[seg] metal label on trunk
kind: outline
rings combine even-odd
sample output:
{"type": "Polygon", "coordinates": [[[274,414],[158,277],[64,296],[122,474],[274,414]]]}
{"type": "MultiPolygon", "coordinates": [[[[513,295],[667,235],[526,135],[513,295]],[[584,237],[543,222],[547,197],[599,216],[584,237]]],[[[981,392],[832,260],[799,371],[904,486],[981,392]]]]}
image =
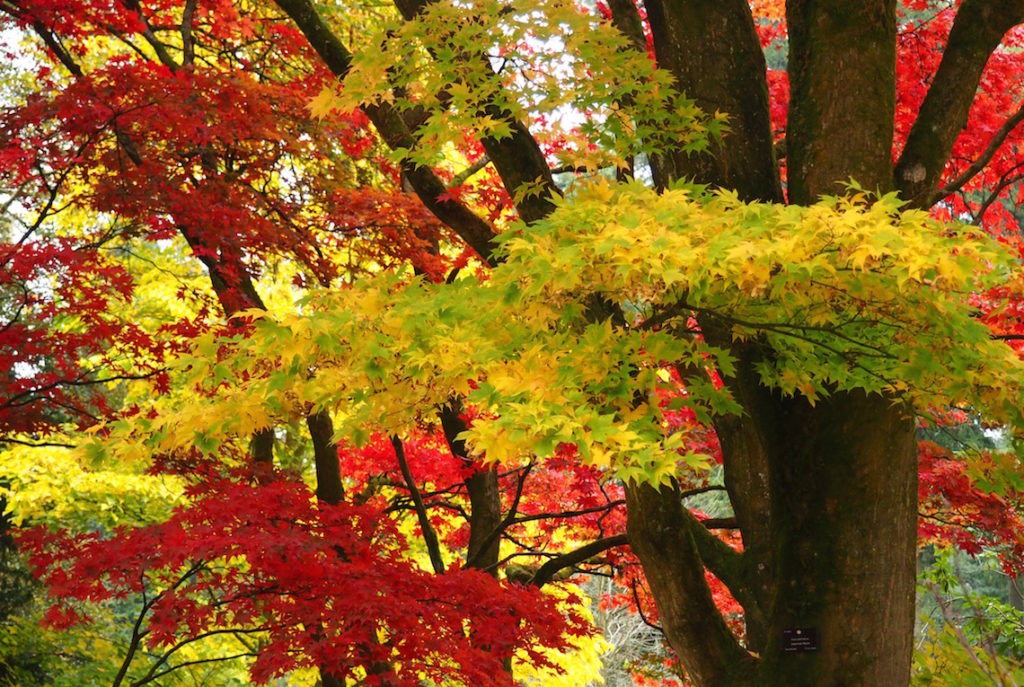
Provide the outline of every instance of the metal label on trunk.
{"type": "Polygon", "coordinates": [[[789,628],[783,630],[783,650],[789,652],[799,652],[814,651],[818,649],[818,638],[816,628],[789,628]]]}

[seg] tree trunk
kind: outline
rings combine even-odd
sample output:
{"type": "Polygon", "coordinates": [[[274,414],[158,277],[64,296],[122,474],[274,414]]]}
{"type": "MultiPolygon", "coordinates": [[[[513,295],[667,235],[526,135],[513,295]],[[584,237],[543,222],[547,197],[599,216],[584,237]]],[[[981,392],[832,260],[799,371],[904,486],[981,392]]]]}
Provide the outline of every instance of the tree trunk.
{"type": "Polygon", "coordinates": [[[788,162],[788,202],[802,204],[813,203],[821,195],[844,193],[843,185],[852,179],[869,192],[887,192],[893,188],[892,151],[896,91],[895,78],[896,39],[895,0],[789,0],[785,6],[790,43],[788,70],[791,88],[786,134],[788,162]]]}
{"type": "Polygon", "coordinates": [[[627,491],[629,538],[648,578],[669,641],[699,687],[905,687],[909,683],[914,616],[916,517],[916,445],[913,419],[903,406],[881,396],[858,393],[836,394],[812,406],[802,398],[785,399],[762,388],[747,390],[746,399],[759,399],[750,415],[730,425],[733,431],[722,435],[727,485],[737,507],[737,522],[756,516],[759,526],[743,529],[745,550],[740,568],[722,566],[696,543],[683,505],[671,490],[631,485],[627,491]],[[729,586],[757,623],[749,624],[748,655],[707,616],[709,596],[701,571],[705,565],[729,586]],[[753,503],[763,505],[753,512],[743,507],[753,503]],[[809,637],[812,646],[796,646],[809,637]]]}
{"type": "MultiPolygon", "coordinates": [[[[647,574],[669,640],[699,687],[906,687],[909,681],[914,617],[916,510],[916,450],[912,412],[895,399],[855,392],[835,394],[812,405],[804,398],[787,398],[760,385],[755,365],[767,352],[756,343],[734,344],[728,331],[700,322],[708,341],[732,349],[738,363],[736,376],[726,381],[745,414],[716,421],[723,452],[726,482],[745,549],[734,561],[697,534],[675,492],[631,485],[627,491],[630,541],[647,574]],[[694,628],[693,616],[709,597],[702,575],[705,566],[723,580],[746,610],[748,632],[745,649],[716,623],[694,628]]],[[[893,0],[848,3],[837,0],[788,0],[787,9],[790,49],[791,104],[787,130],[789,202],[812,203],[820,194],[835,193],[851,178],[868,190],[886,192],[893,188],[891,148],[895,97],[895,17],[893,0]]],[[[764,70],[746,3],[664,0],[647,0],[659,65],[672,69],[681,84],[706,110],[727,112],[732,127],[716,163],[676,158],[676,174],[736,189],[742,198],[778,199],[763,86],[764,70]]]]}
{"type": "MultiPolygon", "coordinates": [[[[722,112],[728,116],[729,132],[719,146],[713,144],[708,154],[691,154],[675,151],[668,156],[675,178],[691,178],[699,182],[736,190],[742,200],[782,201],[782,191],[773,149],[764,58],[748,3],[744,0],[645,0],[644,4],[650,21],[658,66],[672,73],[678,87],[706,113],[722,112]]],[[[669,180],[656,179],[660,187],[669,180]]]]}
{"type": "Polygon", "coordinates": [[[782,440],[771,453],[771,542],[774,553],[774,600],[767,614],[767,640],[762,652],[756,685],[798,687],[904,687],[909,683],[914,617],[917,470],[914,422],[905,408],[881,396],[858,393],[836,394],[812,407],[803,398],[778,401],[778,428],[773,433],[782,440]],[[792,651],[798,631],[814,640],[814,650],[792,651]]]}
{"type": "Polygon", "coordinates": [[[627,512],[627,532],[632,549],[642,564],[649,586],[657,604],[661,625],[667,639],[680,658],[692,681],[699,686],[725,686],[747,684],[754,675],[754,659],[736,641],[716,607],[706,581],[698,547],[687,520],[692,517],[682,505],[677,490],[669,487],[656,488],[650,485],[631,483],[626,488],[627,512]]]}
{"type": "MultiPolygon", "coordinates": [[[[503,518],[500,487],[496,466],[478,468],[464,480],[470,500],[469,522],[470,538],[466,553],[466,566],[486,571],[496,577],[498,573],[497,566],[499,559],[500,537],[503,518]]],[[[456,437],[467,428],[461,417],[461,400],[454,400],[440,410],[440,416],[443,432],[452,454],[468,466],[472,463],[464,441],[456,437]]]]}

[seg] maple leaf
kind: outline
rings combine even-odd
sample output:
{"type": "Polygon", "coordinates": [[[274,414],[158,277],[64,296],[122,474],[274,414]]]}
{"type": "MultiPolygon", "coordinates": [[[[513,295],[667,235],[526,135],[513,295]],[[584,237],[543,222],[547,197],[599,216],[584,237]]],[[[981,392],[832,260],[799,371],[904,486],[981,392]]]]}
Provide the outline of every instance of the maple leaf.
{"type": "Polygon", "coordinates": [[[308,107],[313,117],[320,119],[327,117],[336,109],[337,99],[333,89],[329,86],[322,89],[316,97],[308,103],[308,107]]]}

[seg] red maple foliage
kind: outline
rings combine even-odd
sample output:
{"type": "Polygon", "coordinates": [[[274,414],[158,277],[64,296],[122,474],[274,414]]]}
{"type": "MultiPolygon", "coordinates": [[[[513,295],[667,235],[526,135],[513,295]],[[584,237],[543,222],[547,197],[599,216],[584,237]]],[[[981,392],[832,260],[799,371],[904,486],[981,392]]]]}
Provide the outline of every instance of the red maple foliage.
{"type": "Polygon", "coordinates": [[[171,649],[217,633],[262,633],[268,640],[252,667],[253,679],[261,682],[303,666],[317,667],[343,679],[361,670],[391,685],[420,685],[424,675],[439,680],[456,673],[474,685],[512,685],[503,663],[519,651],[536,665],[549,665],[543,648],[564,648],[567,637],[589,631],[582,618],[557,609],[554,600],[535,587],[504,583],[478,569],[456,568],[440,576],[425,572],[405,556],[408,546],[379,498],[362,503],[318,504],[307,486],[284,478],[258,483],[236,477],[199,481],[190,489],[189,502],[161,524],[116,531],[110,535],[54,533],[38,528],[27,531],[19,540],[56,602],[46,618],[56,628],[87,620],[75,603],[141,595],[148,646],[171,649]]]}
{"type": "Polygon", "coordinates": [[[921,514],[919,537],[922,542],[935,542],[951,544],[973,556],[986,549],[998,551],[1006,573],[1015,577],[1024,569],[1024,494],[1015,488],[1003,489],[1003,493],[994,493],[992,488],[984,489],[981,485],[987,467],[993,467],[993,457],[974,458],[970,470],[964,459],[930,442],[920,442],[920,462],[919,507],[921,514]]]}
{"type": "MultiPolygon", "coordinates": [[[[210,275],[212,289],[227,315],[263,304],[253,284],[274,255],[303,264],[298,280],[327,286],[372,264],[386,267],[409,260],[437,280],[451,262],[435,250],[445,231],[414,196],[397,189],[397,175],[376,177],[385,191],[357,182],[359,159],[381,160],[365,117],[359,111],[320,122],[309,113],[308,98],[330,78],[316,65],[299,33],[261,4],[240,10],[231,3],[184,3],[194,11],[187,25],[182,17],[183,3],[31,2],[4,6],[3,25],[35,33],[48,50],[37,71],[36,90],[0,112],[0,165],[3,187],[12,189],[23,231],[0,245],[0,284],[12,305],[4,314],[0,358],[16,376],[0,395],[0,427],[10,432],[40,432],[64,419],[70,406],[79,422],[95,421],[107,413],[97,393],[83,400],[81,390],[111,379],[76,362],[117,343],[154,353],[175,342],[151,342],[137,327],[116,320],[117,300],[132,297],[130,278],[99,251],[130,248],[133,242],[183,238],[210,275]],[[97,221],[76,238],[56,238],[53,227],[63,213],[77,209],[92,213],[97,221]],[[184,54],[170,54],[153,34],[180,23],[191,31],[184,54]],[[111,39],[114,47],[98,63],[90,57],[96,37],[111,39]],[[65,317],[80,320],[74,330],[47,331],[65,317]],[[58,279],[52,295],[32,283],[44,277],[58,279]],[[345,246],[345,263],[329,258],[345,246]]],[[[167,331],[176,335],[195,330],[195,321],[167,331]]],[[[139,376],[153,371],[112,368],[118,374],[139,376]]]]}

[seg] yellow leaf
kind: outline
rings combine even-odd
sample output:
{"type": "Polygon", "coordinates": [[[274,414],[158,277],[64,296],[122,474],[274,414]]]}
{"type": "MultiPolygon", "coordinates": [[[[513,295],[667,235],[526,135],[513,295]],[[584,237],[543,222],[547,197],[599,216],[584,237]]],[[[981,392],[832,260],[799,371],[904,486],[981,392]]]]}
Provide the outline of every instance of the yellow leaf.
{"type": "Polygon", "coordinates": [[[328,117],[333,110],[338,109],[338,99],[335,93],[333,86],[329,85],[320,90],[320,92],[307,106],[313,116],[322,119],[328,117]]]}

